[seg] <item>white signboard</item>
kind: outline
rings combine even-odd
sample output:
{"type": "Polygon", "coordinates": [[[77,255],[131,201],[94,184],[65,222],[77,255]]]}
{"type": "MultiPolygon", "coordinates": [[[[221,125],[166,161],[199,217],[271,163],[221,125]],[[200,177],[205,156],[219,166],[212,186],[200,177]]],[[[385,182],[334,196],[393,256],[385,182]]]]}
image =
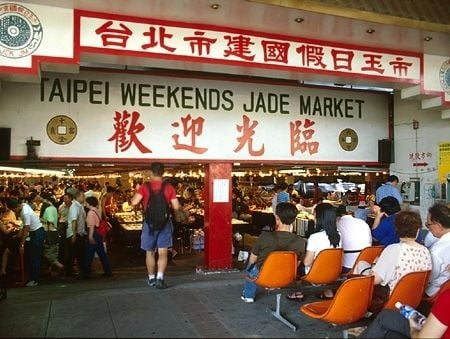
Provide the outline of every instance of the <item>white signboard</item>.
{"type": "Polygon", "coordinates": [[[116,15],[76,11],[76,16],[80,23],[80,49],[85,52],[127,55],[137,55],[147,57],[166,58],[208,62],[213,61],[226,64],[236,64],[245,67],[263,65],[269,65],[276,68],[304,71],[312,70],[327,73],[351,74],[397,81],[420,82],[421,55],[400,51],[374,50],[370,47],[313,41],[296,37],[274,36],[267,33],[257,33],[223,27],[214,29],[200,24],[174,23],[151,19],[137,19],[131,22],[129,17],[123,17],[116,15]]]}
{"type": "Polygon", "coordinates": [[[213,202],[216,203],[225,203],[229,202],[229,179],[214,179],[213,182],[213,202]]]}
{"type": "Polygon", "coordinates": [[[388,139],[388,94],[313,88],[270,84],[223,81],[115,73],[85,72],[77,75],[43,75],[41,84],[4,83],[0,95],[0,110],[2,126],[12,128],[11,156],[19,158],[26,155],[25,141],[31,138],[42,141],[36,152],[40,158],[136,160],[141,159],[180,160],[281,161],[310,163],[327,162],[349,163],[353,162],[376,163],[378,159],[378,139],[388,139]]]}

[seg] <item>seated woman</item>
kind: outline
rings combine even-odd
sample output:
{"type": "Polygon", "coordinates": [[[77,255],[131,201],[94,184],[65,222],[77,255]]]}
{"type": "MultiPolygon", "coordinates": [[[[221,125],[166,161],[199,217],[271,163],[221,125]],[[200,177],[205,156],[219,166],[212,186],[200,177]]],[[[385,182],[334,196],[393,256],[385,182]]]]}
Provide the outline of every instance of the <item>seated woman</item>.
{"type": "Polygon", "coordinates": [[[374,282],[375,286],[370,311],[376,313],[381,309],[398,282],[405,275],[411,272],[431,270],[432,266],[431,256],[428,249],[415,241],[422,224],[421,218],[419,213],[414,211],[407,210],[397,213],[395,220],[395,230],[400,238],[400,242],[387,246],[383,251],[378,260],[373,267],[366,262],[362,261],[357,264],[356,273],[367,275],[374,275],[374,282]]]}
{"type": "MultiPolygon", "coordinates": [[[[308,240],[305,257],[303,261],[305,273],[308,273],[316,257],[322,250],[330,248],[341,248],[341,238],[336,226],[336,210],[330,203],[320,203],[315,208],[315,215],[316,233],[311,234],[308,240]]],[[[304,294],[300,291],[287,295],[288,300],[293,300],[300,301],[304,299],[304,294]]],[[[327,290],[322,293],[318,297],[326,299],[332,298],[332,290],[327,290]]]]}
{"type": "Polygon", "coordinates": [[[373,214],[375,214],[375,219],[372,226],[372,235],[375,241],[381,245],[386,246],[399,242],[399,235],[395,232],[394,221],[397,213],[401,210],[400,205],[397,199],[393,197],[389,196],[384,198],[380,201],[378,205],[373,205],[372,210],[373,214]]]}

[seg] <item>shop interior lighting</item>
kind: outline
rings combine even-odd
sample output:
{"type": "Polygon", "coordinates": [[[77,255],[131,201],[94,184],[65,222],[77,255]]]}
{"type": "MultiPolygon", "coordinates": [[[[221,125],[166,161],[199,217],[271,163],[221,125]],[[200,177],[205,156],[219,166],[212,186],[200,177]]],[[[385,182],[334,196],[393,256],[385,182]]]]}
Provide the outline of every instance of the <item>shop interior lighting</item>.
{"type": "Polygon", "coordinates": [[[285,169],[277,171],[282,174],[288,174],[297,175],[301,174],[306,173],[306,170],[302,169],[285,169]]]}
{"type": "Polygon", "coordinates": [[[50,170],[41,169],[25,168],[14,167],[0,166],[0,171],[11,172],[29,174],[46,176],[65,176],[66,172],[64,171],[50,170]]]}
{"type": "Polygon", "coordinates": [[[366,33],[371,34],[372,34],[376,31],[373,29],[368,29],[367,28],[366,33]]]}
{"type": "Polygon", "coordinates": [[[430,36],[428,36],[424,38],[424,41],[428,42],[432,40],[433,38],[430,36]]]}
{"type": "Polygon", "coordinates": [[[362,172],[377,173],[382,171],[382,169],[373,167],[366,167],[360,166],[362,167],[352,166],[338,166],[337,170],[340,172],[362,172]]]}
{"type": "Polygon", "coordinates": [[[298,17],[293,20],[297,23],[300,23],[304,21],[304,19],[300,17],[298,17]]]}
{"type": "Polygon", "coordinates": [[[211,8],[215,10],[219,9],[220,7],[220,5],[216,3],[215,3],[211,5],[211,8]]]}
{"type": "Polygon", "coordinates": [[[350,172],[340,172],[340,175],[345,176],[361,176],[364,174],[361,172],[352,171],[350,172]]]}

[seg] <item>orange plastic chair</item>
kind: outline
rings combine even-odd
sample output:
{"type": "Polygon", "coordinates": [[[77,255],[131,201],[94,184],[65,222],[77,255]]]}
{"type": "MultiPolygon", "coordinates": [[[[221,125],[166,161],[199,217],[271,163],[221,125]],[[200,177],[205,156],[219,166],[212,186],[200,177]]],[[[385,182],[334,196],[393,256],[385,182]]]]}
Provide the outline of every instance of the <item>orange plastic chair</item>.
{"type": "Polygon", "coordinates": [[[312,284],[329,284],[334,282],[338,279],[340,275],[342,270],[343,250],[342,248],[332,248],[330,249],[325,249],[319,252],[314,261],[309,271],[306,275],[301,278],[302,281],[308,282],[312,284]]]}
{"type": "MultiPolygon", "coordinates": [[[[276,252],[271,252],[265,260],[259,272],[258,276],[254,279],[248,276],[245,278],[267,289],[279,289],[288,286],[295,280],[297,272],[297,254],[292,251],[274,251],[276,252]]],[[[297,330],[296,326],[283,317],[280,312],[281,298],[281,291],[276,296],[276,311],[271,310],[272,315],[289,327],[295,331],[297,330]]]]}
{"type": "MultiPolygon", "coordinates": [[[[356,322],[365,316],[372,299],[374,276],[359,276],[350,278],[344,281],[337,291],[333,299],[310,303],[302,305],[300,311],[312,318],[318,319],[336,325],[346,325],[356,322]]],[[[344,336],[345,337],[345,329],[344,336]]]]}
{"type": "Polygon", "coordinates": [[[396,302],[400,302],[403,304],[408,304],[414,308],[418,307],[422,299],[428,280],[429,275],[431,271],[427,270],[428,271],[423,271],[411,272],[403,276],[396,285],[391,293],[389,298],[383,308],[386,309],[396,309],[395,306],[396,302]]]}
{"type": "Polygon", "coordinates": [[[377,246],[370,246],[365,248],[361,250],[352,268],[346,275],[355,274],[355,270],[357,265],[360,261],[365,261],[369,263],[369,264],[373,264],[373,263],[377,257],[379,257],[382,252],[384,248],[384,246],[381,245],[377,246]]]}
{"type": "Polygon", "coordinates": [[[422,299],[432,304],[435,302],[439,295],[448,290],[450,290],[450,279],[449,279],[443,284],[442,284],[440,288],[434,295],[430,296],[426,296],[422,299]]]}

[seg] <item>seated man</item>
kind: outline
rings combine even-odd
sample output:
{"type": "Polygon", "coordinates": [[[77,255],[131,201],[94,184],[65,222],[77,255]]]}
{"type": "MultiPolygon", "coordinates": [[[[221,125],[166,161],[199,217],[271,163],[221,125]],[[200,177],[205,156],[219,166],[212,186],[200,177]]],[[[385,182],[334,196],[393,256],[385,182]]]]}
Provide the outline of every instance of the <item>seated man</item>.
{"type": "Polygon", "coordinates": [[[337,218],[337,228],[341,234],[342,248],[344,249],[343,268],[343,273],[349,272],[352,268],[361,250],[372,245],[372,236],[370,228],[366,222],[351,215],[347,214],[346,207],[341,204],[336,210],[337,218]]]}
{"type": "Polygon", "coordinates": [[[443,204],[435,204],[429,208],[426,225],[433,236],[438,239],[429,249],[431,254],[432,262],[432,270],[426,291],[427,296],[431,296],[438,292],[442,284],[444,284],[450,277],[450,273],[448,269],[450,262],[450,208],[443,204]]]}
{"type": "MultiPolygon", "coordinates": [[[[255,244],[251,252],[246,270],[248,275],[253,278],[257,276],[262,265],[265,259],[271,252],[278,251],[293,251],[297,253],[299,262],[301,261],[304,255],[306,242],[304,239],[292,232],[292,225],[297,215],[297,209],[293,204],[284,202],[277,205],[275,213],[276,227],[275,232],[262,232],[255,244]]],[[[254,282],[246,280],[243,292],[241,299],[247,303],[253,303],[257,290],[257,286],[254,282]]]]}

